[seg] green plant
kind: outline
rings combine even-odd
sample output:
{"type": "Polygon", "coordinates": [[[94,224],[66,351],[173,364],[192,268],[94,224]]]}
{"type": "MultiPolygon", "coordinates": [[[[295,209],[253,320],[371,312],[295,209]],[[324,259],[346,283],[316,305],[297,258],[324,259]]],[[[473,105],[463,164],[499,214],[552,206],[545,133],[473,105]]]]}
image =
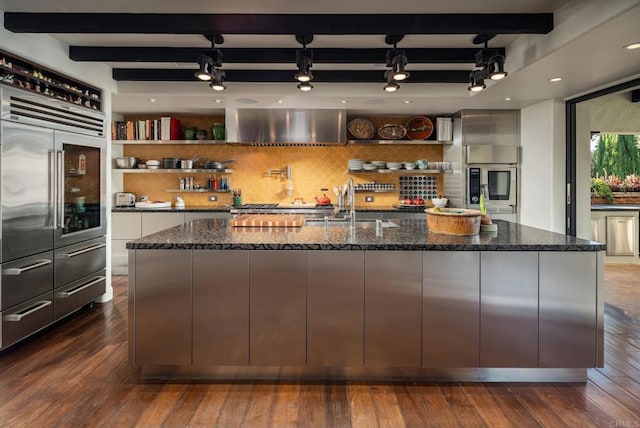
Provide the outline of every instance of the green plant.
{"type": "Polygon", "coordinates": [[[592,191],[596,193],[599,196],[604,198],[608,204],[613,202],[613,194],[610,188],[605,179],[597,177],[599,178],[591,178],[591,187],[592,191]]]}

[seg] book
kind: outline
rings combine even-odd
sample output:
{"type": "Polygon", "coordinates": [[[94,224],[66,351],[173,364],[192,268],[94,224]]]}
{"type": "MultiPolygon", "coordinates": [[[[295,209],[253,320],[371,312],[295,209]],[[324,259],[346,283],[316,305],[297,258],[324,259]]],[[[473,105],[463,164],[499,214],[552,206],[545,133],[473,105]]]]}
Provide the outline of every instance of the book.
{"type": "Polygon", "coordinates": [[[161,140],[177,140],[181,139],[181,123],[178,119],[171,117],[161,117],[161,140]]]}

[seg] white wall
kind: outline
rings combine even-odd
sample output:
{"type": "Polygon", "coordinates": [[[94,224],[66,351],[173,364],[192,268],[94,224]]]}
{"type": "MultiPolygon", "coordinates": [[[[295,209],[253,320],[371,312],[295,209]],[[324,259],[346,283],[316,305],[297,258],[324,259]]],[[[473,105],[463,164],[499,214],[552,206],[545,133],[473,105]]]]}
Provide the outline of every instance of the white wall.
{"type": "MultiPolygon", "coordinates": [[[[85,82],[102,89],[102,107],[106,116],[107,130],[110,130],[111,117],[112,95],[117,89],[117,83],[111,78],[111,68],[102,64],[72,62],[68,57],[68,46],[61,42],[47,35],[31,34],[18,34],[7,31],[4,27],[4,13],[0,9],[0,49],[76,79],[85,82]]],[[[111,232],[110,217],[112,198],[112,194],[110,178],[111,174],[111,166],[109,161],[106,173],[107,179],[107,291],[101,300],[106,301],[112,298],[110,257],[111,253],[111,232]]],[[[110,132],[107,131],[107,159],[112,159],[111,152],[110,132]]]]}
{"type": "Polygon", "coordinates": [[[526,225],[561,233],[565,233],[565,160],[566,156],[565,139],[565,118],[564,103],[554,100],[547,100],[521,110],[521,154],[520,177],[520,223],[526,225]]]}

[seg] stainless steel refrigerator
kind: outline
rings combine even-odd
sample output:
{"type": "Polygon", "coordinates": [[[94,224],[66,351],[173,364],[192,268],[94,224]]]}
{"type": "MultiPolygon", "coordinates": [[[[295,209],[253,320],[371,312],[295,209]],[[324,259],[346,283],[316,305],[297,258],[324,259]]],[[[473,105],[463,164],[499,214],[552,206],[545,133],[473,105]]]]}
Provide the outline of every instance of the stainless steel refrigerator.
{"type": "Polygon", "coordinates": [[[106,240],[106,147],[104,115],[59,101],[9,88],[2,88],[0,114],[0,208],[1,229],[0,242],[0,302],[2,318],[2,329],[0,333],[0,350],[5,348],[76,310],[102,294],[105,290],[106,240]]]}

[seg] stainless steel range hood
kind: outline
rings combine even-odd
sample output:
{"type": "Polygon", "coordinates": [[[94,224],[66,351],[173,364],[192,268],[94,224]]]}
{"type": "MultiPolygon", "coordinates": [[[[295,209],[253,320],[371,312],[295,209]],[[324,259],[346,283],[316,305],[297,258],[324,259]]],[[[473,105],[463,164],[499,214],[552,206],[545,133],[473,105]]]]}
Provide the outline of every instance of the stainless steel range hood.
{"type": "Polygon", "coordinates": [[[228,108],[225,112],[227,139],[227,144],[239,144],[257,146],[313,146],[342,145],[346,144],[346,110],[324,109],[236,109],[228,108]]]}

